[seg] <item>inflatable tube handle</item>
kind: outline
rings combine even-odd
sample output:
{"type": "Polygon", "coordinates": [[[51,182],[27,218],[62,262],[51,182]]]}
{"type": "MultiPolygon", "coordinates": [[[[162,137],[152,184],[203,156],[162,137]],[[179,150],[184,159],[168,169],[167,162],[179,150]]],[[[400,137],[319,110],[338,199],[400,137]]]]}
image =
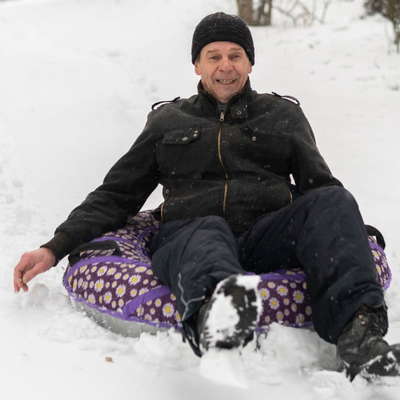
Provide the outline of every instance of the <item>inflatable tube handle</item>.
{"type": "Polygon", "coordinates": [[[384,250],[386,246],[385,240],[382,233],[376,228],[372,226],[368,225],[365,225],[367,231],[367,235],[376,237],[377,242],[380,247],[384,250]]]}
{"type": "Polygon", "coordinates": [[[68,258],[70,266],[72,266],[81,260],[81,253],[86,251],[107,250],[114,250],[112,254],[116,256],[121,256],[122,253],[116,241],[112,240],[105,240],[105,241],[85,243],[76,247],[70,254],[68,258]]]}

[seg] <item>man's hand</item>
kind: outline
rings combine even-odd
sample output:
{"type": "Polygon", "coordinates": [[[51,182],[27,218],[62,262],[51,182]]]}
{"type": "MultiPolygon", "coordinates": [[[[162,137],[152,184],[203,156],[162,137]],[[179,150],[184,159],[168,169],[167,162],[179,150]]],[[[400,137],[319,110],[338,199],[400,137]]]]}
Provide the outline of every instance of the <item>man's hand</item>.
{"type": "Polygon", "coordinates": [[[23,254],[20,261],[17,265],[14,270],[14,288],[15,292],[19,292],[21,289],[26,292],[28,291],[27,283],[31,281],[34,277],[41,273],[48,271],[55,263],[56,259],[52,251],[46,248],[42,248],[23,254]]]}

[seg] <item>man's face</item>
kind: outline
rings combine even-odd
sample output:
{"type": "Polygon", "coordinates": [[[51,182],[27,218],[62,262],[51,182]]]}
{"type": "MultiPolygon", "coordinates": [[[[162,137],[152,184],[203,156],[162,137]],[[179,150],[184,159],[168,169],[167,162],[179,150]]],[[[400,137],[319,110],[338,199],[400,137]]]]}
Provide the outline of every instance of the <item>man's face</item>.
{"type": "Polygon", "coordinates": [[[221,103],[227,103],[233,95],[241,91],[245,84],[252,69],[251,64],[244,49],[240,45],[230,42],[214,42],[205,46],[201,51],[199,59],[195,63],[195,73],[200,76],[204,89],[209,92],[221,103]]]}

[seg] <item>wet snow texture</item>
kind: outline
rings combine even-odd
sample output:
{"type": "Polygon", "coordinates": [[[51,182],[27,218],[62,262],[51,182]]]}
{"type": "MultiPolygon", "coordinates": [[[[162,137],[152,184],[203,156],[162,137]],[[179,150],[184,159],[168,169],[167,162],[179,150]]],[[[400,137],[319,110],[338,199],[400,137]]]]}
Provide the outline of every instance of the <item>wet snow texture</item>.
{"type": "MultiPolygon", "coordinates": [[[[177,333],[142,336],[138,339],[124,338],[102,329],[72,309],[60,282],[66,262],[32,282],[29,293],[14,295],[11,282],[13,268],[23,251],[33,249],[50,238],[54,229],[86,194],[100,183],[107,170],[130,146],[141,130],[152,102],[194,94],[197,81],[190,60],[190,41],[195,24],[208,13],[218,11],[233,12],[235,0],[180,1],[176,0],[22,0],[0,2],[0,281],[1,307],[0,351],[3,371],[0,388],[1,399],[109,399],[113,398],[178,399],[342,399],[350,400],[399,399],[400,378],[370,384],[359,378],[351,384],[342,373],[336,372],[335,348],[319,339],[314,332],[273,326],[267,338],[261,338],[256,352],[254,342],[244,349],[243,358],[215,360],[198,360],[177,333]],[[207,362],[214,379],[210,380],[201,373],[207,362]],[[234,387],[239,381],[248,389],[234,387]],[[216,384],[223,379],[231,385],[216,384]],[[232,367],[228,379],[226,365],[232,367]]],[[[388,257],[394,280],[387,296],[391,326],[388,338],[390,342],[400,341],[400,221],[399,216],[400,190],[397,183],[400,115],[400,55],[388,55],[391,26],[379,17],[360,20],[362,0],[331,5],[325,26],[289,28],[279,23],[273,28],[252,28],[256,47],[256,63],[251,77],[254,88],[261,92],[273,91],[298,97],[314,129],[320,149],[334,173],[357,198],[366,222],[378,227],[386,236],[388,257]]],[[[144,208],[156,206],[161,200],[158,190],[144,208]]]]}
{"type": "Polygon", "coordinates": [[[219,341],[223,343],[227,340],[225,339],[234,337],[241,329],[239,323],[241,320],[241,314],[244,314],[243,310],[254,309],[254,326],[256,326],[262,311],[261,297],[259,296],[250,302],[248,295],[258,295],[257,288],[260,278],[257,276],[243,276],[234,277],[236,283],[232,284],[232,278],[219,282],[210,301],[210,307],[205,318],[205,332],[206,342],[210,348],[215,347],[219,341]],[[232,287],[242,287],[246,292],[243,298],[246,300],[239,305],[242,310],[242,313],[238,311],[238,304],[235,301],[235,297],[232,293],[232,287]]]}

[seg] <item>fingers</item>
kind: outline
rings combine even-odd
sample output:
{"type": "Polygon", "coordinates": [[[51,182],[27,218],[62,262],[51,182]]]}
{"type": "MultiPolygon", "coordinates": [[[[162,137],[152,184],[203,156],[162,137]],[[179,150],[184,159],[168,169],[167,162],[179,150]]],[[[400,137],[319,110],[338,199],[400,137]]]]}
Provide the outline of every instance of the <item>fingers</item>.
{"type": "Polygon", "coordinates": [[[28,289],[28,287],[24,281],[24,276],[26,272],[30,267],[30,260],[29,258],[25,253],[21,258],[20,262],[17,265],[14,270],[14,288],[15,292],[19,292],[21,289],[26,292],[28,289]]]}
{"type": "Polygon", "coordinates": [[[55,257],[52,252],[48,249],[44,248],[39,249],[28,253],[26,253],[22,256],[20,261],[17,265],[14,270],[14,288],[15,292],[19,292],[21,289],[25,292],[28,291],[28,287],[27,283],[31,281],[35,277],[39,274],[47,271],[54,265],[55,261],[55,257]]]}
{"type": "Polygon", "coordinates": [[[44,272],[48,269],[46,267],[45,269],[45,264],[44,262],[40,262],[36,264],[30,269],[25,272],[22,278],[22,285],[26,285],[28,283],[39,274],[44,272]]]}

